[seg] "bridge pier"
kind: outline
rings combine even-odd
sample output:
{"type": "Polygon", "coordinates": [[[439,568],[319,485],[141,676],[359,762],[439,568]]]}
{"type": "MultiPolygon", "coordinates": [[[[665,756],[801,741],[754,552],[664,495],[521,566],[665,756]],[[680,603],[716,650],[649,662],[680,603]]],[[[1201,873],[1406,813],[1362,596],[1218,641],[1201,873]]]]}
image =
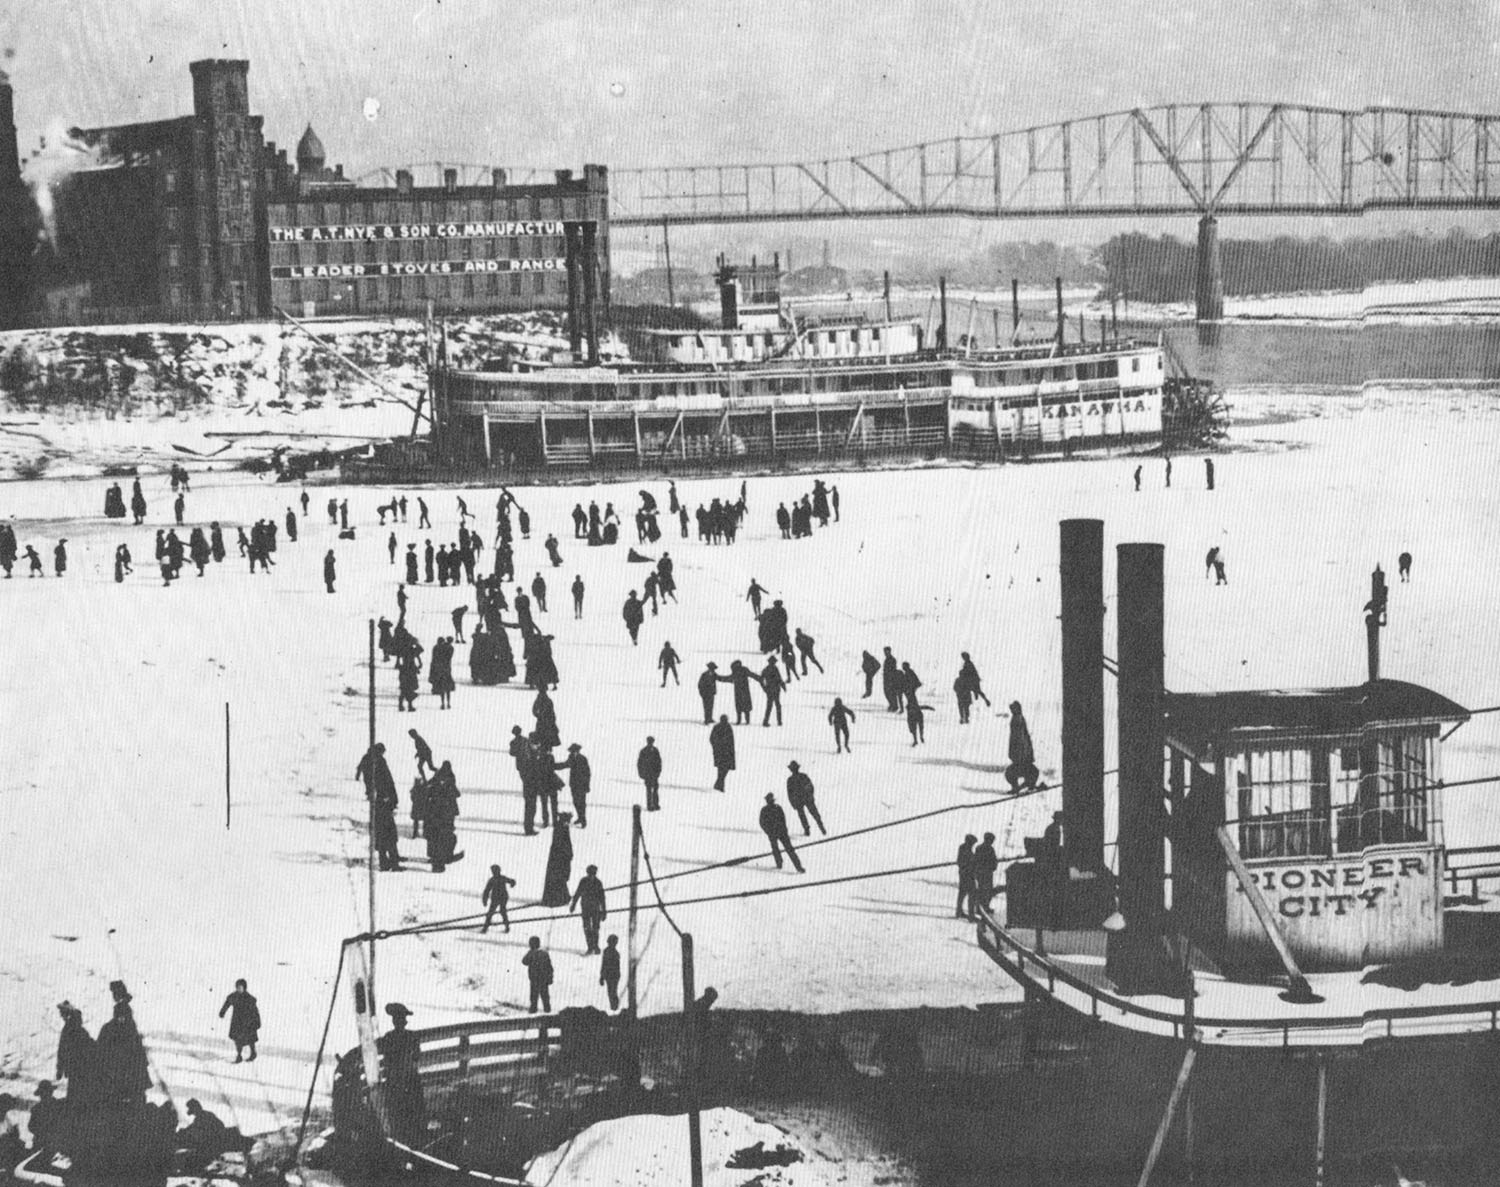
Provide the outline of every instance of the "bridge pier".
{"type": "Polygon", "coordinates": [[[1218,239],[1217,219],[1212,215],[1205,215],[1199,219],[1196,260],[1196,320],[1201,321],[1218,321],[1224,317],[1224,305],[1222,262],[1218,239]]]}

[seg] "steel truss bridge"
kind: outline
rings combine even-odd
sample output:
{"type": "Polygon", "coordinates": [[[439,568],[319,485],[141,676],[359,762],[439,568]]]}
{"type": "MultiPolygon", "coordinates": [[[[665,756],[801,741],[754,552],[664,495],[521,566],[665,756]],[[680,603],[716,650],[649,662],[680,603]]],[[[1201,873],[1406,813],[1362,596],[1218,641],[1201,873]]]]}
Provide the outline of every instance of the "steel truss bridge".
{"type": "Polygon", "coordinates": [[[922,217],[1022,218],[1099,216],[1356,214],[1374,210],[1490,208],[1500,204],[1500,116],[1378,107],[1353,110],[1286,104],[1230,103],[1139,108],[985,136],[956,137],[845,157],[766,164],[702,165],[611,170],[611,220],[615,225],[714,224],[832,219],[922,217]]]}

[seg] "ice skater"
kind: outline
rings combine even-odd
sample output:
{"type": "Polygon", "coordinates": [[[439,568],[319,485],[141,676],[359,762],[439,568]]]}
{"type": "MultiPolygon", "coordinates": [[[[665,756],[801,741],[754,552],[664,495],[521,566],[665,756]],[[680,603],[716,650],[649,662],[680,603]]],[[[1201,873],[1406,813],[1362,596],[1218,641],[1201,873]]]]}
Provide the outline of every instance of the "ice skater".
{"type": "Polygon", "coordinates": [[[522,958],[522,964],[527,968],[530,997],[529,1013],[535,1014],[540,1003],[544,1012],[551,1014],[550,989],[554,974],[549,954],[541,946],[540,936],[531,936],[528,941],[528,951],[522,958]]]}
{"type": "Polygon", "coordinates": [[[801,770],[798,762],[794,760],[788,763],[788,768],[791,773],[787,780],[786,787],[788,802],[796,813],[804,831],[804,836],[810,836],[809,814],[817,825],[822,835],[827,835],[827,830],[817,809],[814,786],[809,776],[801,770]]]}
{"type": "Polygon", "coordinates": [[[1009,764],[1003,773],[1013,793],[1034,789],[1038,784],[1039,772],[1035,762],[1034,749],[1028,725],[1022,711],[1021,702],[1013,701],[1010,705],[1010,715],[1008,749],[1009,764]]]}
{"type": "Polygon", "coordinates": [[[711,729],[709,738],[716,775],[714,789],[720,792],[726,792],[725,782],[729,771],[735,769],[735,740],[733,730],[726,715],[721,715],[718,722],[711,729]]]}
{"type": "Polygon", "coordinates": [[[1398,558],[1398,575],[1401,582],[1404,583],[1409,582],[1410,573],[1413,559],[1411,553],[1407,551],[1403,551],[1398,558]]]}
{"type": "Polygon", "coordinates": [[[236,1049],[235,1064],[243,1061],[243,1051],[248,1050],[248,1061],[256,1060],[256,1048],[261,1021],[256,998],[249,993],[246,980],[238,979],[235,983],[235,990],[226,997],[217,1016],[222,1019],[227,1012],[230,1016],[229,1036],[236,1049]]]}
{"type": "Polygon", "coordinates": [[[665,687],[669,673],[675,684],[680,685],[680,680],[678,672],[678,664],[681,658],[668,640],[660,652],[658,664],[662,674],[661,687],[665,687]]]}
{"type": "Polygon", "coordinates": [[[773,793],[767,793],[758,818],[760,827],[770,843],[772,855],[778,869],[784,868],[783,849],[798,873],[805,872],[790,838],[785,812],[776,801],[773,793]]]}
{"type": "Polygon", "coordinates": [[[600,955],[599,936],[602,922],[607,916],[605,888],[597,875],[598,867],[592,864],[587,866],[585,876],[580,879],[570,904],[570,909],[580,912],[586,945],[585,955],[600,955]]]}
{"type": "Polygon", "coordinates": [[[481,934],[487,933],[495,915],[499,913],[506,935],[510,930],[508,911],[509,888],[516,885],[516,880],[503,875],[500,864],[491,864],[491,874],[484,887],[481,896],[481,901],[486,910],[484,922],[481,928],[481,934]]]}
{"type": "Polygon", "coordinates": [[[638,754],[636,766],[638,775],[644,783],[646,799],[646,811],[659,811],[659,788],[663,765],[661,755],[655,744],[654,736],[647,736],[645,744],[638,754]]]}
{"type": "Polygon", "coordinates": [[[850,741],[849,722],[855,719],[855,713],[846,707],[840,698],[836,697],[828,715],[828,720],[833,727],[837,753],[850,751],[852,747],[850,741]]]}

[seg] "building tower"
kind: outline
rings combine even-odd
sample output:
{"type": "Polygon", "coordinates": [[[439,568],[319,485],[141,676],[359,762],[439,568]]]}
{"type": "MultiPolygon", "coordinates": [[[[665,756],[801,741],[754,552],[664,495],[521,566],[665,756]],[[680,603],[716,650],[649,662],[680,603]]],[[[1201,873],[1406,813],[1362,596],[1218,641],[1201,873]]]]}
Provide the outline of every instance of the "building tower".
{"type": "Polygon", "coordinates": [[[199,286],[205,303],[212,314],[226,318],[261,315],[256,263],[259,245],[256,235],[260,166],[263,150],[260,119],[249,114],[247,79],[249,61],[209,59],[191,63],[195,115],[205,135],[200,151],[206,156],[208,191],[206,195],[207,233],[200,265],[199,286]]]}
{"type": "Polygon", "coordinates": [[[0,70],[0,328],[11,328],[22,324],[30,302],[30,260],[33,243],[30,196],[21,176],[17,132],[14,121],[13,90],[8,76],[0,70]]]}
{"type": "Polygon", "coordinates": [[[298,143],[296,150],[297,172],[305,178],[317,179],[325,169],[326,155],[321,141],[309,123],[298,143]]]}

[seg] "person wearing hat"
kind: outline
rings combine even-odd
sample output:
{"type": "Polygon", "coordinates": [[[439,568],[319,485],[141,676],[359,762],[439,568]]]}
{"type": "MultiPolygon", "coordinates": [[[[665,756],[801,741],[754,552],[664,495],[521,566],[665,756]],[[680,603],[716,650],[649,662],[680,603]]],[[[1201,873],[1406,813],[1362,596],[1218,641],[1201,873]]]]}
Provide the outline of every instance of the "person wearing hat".
{"type": "Polygon", "coordinates": [[[235,991],[226,996],[218,1015],[222,1019],[226,1013],[230,1014],[229,1036],[236,1049],[235,1063],[242,1062],[242,1049],[248,1047],[250,1062],[256,1058],[256,1047],[261,1021],[256,998],[248,992],[247,982],[243,978],[235,981],[235,991]]]}
{"type": "Polygon", "coordinates": [[[710,660],[697,682],[697,689],[702,702],[704,715],[704,724],[713,725],[713,710],[719,678],[717,674],[717,664],[710,660]]]}
{"type": "Polygon", "coordinates": [[[785,812],[775,800],[774,793],[766,793],[765,802],[759,813],[759,825],[770,842],[773,856],[778,869],[783,868],[782,852],[783,848],[798,873],[804,872],[802,865],[789,836],[785,812]]]}
{"type": "Polygon", "coordinates": [[[35,1093],[37,1100],[31,1107],[27,1122],[32,1141],[32,1149],[55,1148],[60,1134],[59,1127],[62,1122],[64,1103],[54,1098],[54,1084],[48,1080],[43,1080],[38,1083],[35,1093]]]}
{"type": "Polygon", "coordinates": [[[575,742],[569,745],[567,758],[553,765],[555,770],[567,769],[570,794],[575,811],[578,827],[586,828],[587,798],[591,788],[591,767],[588,759],[582,752],[581,745],[575,742]]]}
{"type": "Polygon", "coordinates": [[[400,871],[401,859],[398,847],[398,830],[395,820],[395,812],[399,802],[393,776],[385,758],[385,744],[377,742],[362,758],[356,769],[355,778],[365,780],[367,798],[372,804],[371,825],[380,871],[400,871]]]}
{"type": "Polygon", "coordinates": [[[572,899],[570,910],[580,910],[586,945],[586,954],[600,954],[599,943],[600,926],[607,914],[604,885],[597,876],[597,865],[588,865],[585,877],[581,878],[572,899]]]}
{"type": "Polygon", "coordinates": [[[387,1101],[395,1137],[408,1144],[421,1139],[426,1127],[423,1093],[418,1068],[420,1041],[406,1026],[412,1011],[401,1002],[390,1002],[384,1008],[391,1021],[392,1028],[375,1041],[382,1063],[382,1080],[386,1087],[387,1101]]]}
{"type": "Polygon", "coordinates": [[[659,786],[663,763],[661,755],[655,744],[654,736],[648,736],[645,744],[638,754],[637,761],[638,776],[644,781],[646,796],[646,810],[651,811],[659,810],[659,786]]]}
{"type": "Polygon", "coordinates": [[[530,996],[529,1013],[536,1014],[539,1000],[545,1013],[551,1013],[550,986],[553,980],[553,968],[549,953],[541,947],[540,936],[531,936],[528,942],[528,951],[522,956],[522,963],[527,969],[530,996]]]}
{"type": "Polygon", "coordinates": [[[816,806],[814,786],[809,776],[801,770],[798,762],[794,760],[787,765],[791,773],[787,780],[786,787],[789,803],[796,813],[804,830],[804,836],[810,836],[809,813],[818,826],[822,835],[827,835],[827,831],[816,806]]]}
{"type": "Polygon", "coordinates": [[[575,619],[581,619],[583,615],[583,610],[585,590],[585,585],[580,575],[576,575],[571,587],[575,619]]]}
{"type": "Polygon", "coordinates": [[[67,567],[67,553],[66,548],[67,538],[59,539],[54,551],[54,559],[55,575],[60,578],[65,574],[67,567]]]}
{"type": "Polygon", "coordinates": [[[623,606],[622,615],[633,645],[638,645],[638,633],[644,621],[644,608],[635,590],[631,590],[623,606]]]}

